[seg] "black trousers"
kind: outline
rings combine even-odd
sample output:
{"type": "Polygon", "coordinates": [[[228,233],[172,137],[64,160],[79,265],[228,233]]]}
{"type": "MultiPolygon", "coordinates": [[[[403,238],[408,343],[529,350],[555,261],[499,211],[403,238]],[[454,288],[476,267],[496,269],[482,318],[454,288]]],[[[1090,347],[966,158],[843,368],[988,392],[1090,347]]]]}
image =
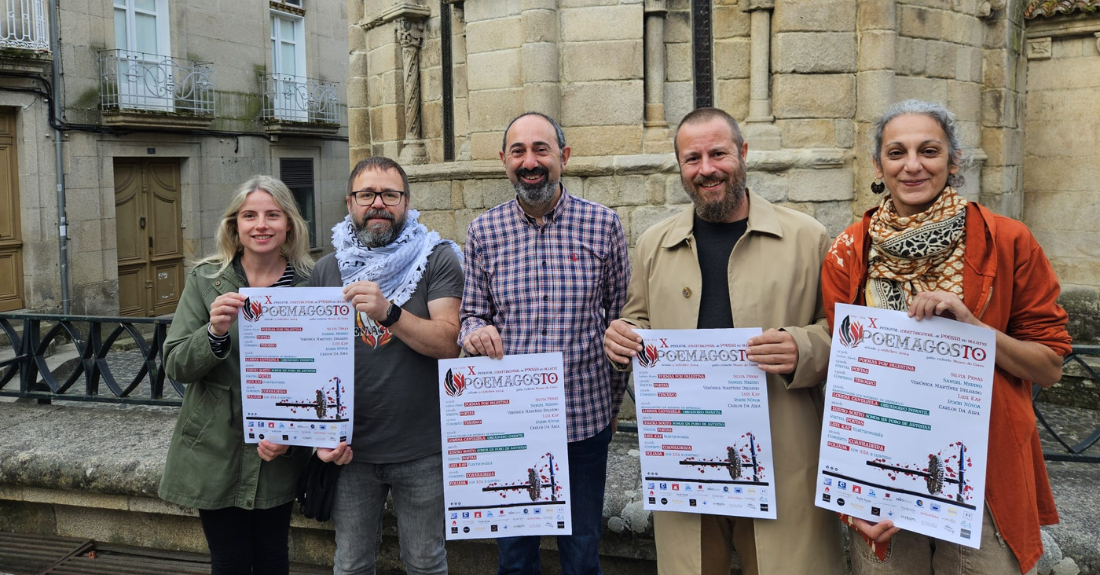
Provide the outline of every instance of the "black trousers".
{"type": "Polygon", "coordinates": [[[251,510],[234,507],[212,510],[199,510],[199,514],[210,552],[212,575],[285,575],[289,574],[288,541],[292,501],[274,508],[251,510]]]}

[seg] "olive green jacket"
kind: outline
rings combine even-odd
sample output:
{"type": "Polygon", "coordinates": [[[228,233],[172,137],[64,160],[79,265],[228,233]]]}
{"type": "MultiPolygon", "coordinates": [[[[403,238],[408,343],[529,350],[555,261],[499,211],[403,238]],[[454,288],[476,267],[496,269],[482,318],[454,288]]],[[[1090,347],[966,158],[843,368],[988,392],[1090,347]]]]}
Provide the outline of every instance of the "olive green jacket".
{"type": "MultiPolygon", "coordinates": [[[[237,321],[230,327],[231,349],[225,357],[214,356],[207,336],[210,305],[218,296],[249,285],[236,264],[211,278],[217,267],[211,264],[201,264],[191,271],[166,339],[164,367],[169,377],[187,386],[184,399],[171,441],[158,495],[168,502],[201,509],[235,507],[264,510],[293,500],[298,477],[312,451],[294,447],[270,463],[259,458],[255,444],[244,444],[237,321]]],[[[299,273],[293,285],[303,285],[309,280],[299,273]]]]}

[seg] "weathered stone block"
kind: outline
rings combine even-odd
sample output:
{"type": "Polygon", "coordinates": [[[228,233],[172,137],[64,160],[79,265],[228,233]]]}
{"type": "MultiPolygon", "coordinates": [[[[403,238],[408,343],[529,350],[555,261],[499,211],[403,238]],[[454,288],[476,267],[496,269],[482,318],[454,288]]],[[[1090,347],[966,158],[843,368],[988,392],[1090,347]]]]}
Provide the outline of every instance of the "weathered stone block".
{"type": "Polygon", "coordinates": [[[691,198],[684,189],[682,179],[679,174],[666,176],[665,181],[665,190],[666,204],[674,206],[680,206],[691,203],[691,198]]]}
{"type": "Polygon", "coordinates": [[[763,197],[768,201],[772,203],[779,203],[787,201],[788,191],[788,177],[787,173],[772,173],[757,171],[750,171],[747,175],[747,185],[749,189],[763,197]]]}
{"type": "Polygon", "coordinates": [[[863,0],[858,4],[857,21],[857,28],[864,33],[876,30],[887,30],[896,31],[897,27],[896,16],[896,0],[863,0]]]}
{"type": "Polygon", "coordinates": [[[875,122],[895,100],[896,78],[893,72],[888,70],[877,70],[873,71],[860,72],[857,77],[858,103],[856,117],[858,121],[875,122]]]}
{"type": "Polygon", "coordinates": [[[981,97],[981,84],[970,82],[963,82],[948,80],[947,85],[947,108],[957,115],[958,120],[976,122],[980,120],[981,97]]]}
{"type": "Polygon", "coordinates": [[[914,5],[903,5],[898,7],[899,17],[899,33],[904,36],[937,40],[942,39],[943,29],[943,11],[914,5]]]}
{"type": "Polygon", "coordinates": [[[466,39],[467,55],[513,49],[522,46],[524,42],[524,28],[522,19],[516,16],[507,18],[501,18],[485,21],[469,22],[466,27],[466,39]]]}
{"type": "Polygon", "coordinates": [[[665,16],[664,38],[665,44],[682,43],[690,43],[692,39],[692,33],[690,23],[690,12],[686,11],[669,11],[665,16]]]}
{"type": "Polygon", "coordinates": [[[814,217],[825,226],[830,236],[836,238],[847,226],[851,224],[854,218],[852,211],[850,202],[844,201],[838,202],[825,202],[819,203],[814,206],[814,217]]]}
{"type": "Polygon", "coordinates": [[[859,34],[858,63],[857,63],[859,71],[870,70],[894,70],[897,66],[897,47],[898,37],[894,31],[870,31],[859,34]]]}
{"type": "Polygon", "coordinates": [[[499,178],[486,180],[469,180],[465,182],[463,190],[465,207],[469,209],[485,210],[505,202],[515,196],[514,188],[507,178],[502,165],[499,178]]]}
{"type": "Polygon", "coordinates": [[[665,43],[666,59],[666,63],[665,74],[667,82],[690,82],[692,78],[693,63],[692,56],[692,45],[689,43],[683,43],[671,44],[665,43]]]}
{"type": "Polygon", "coordinates": [[[589,126],[567,127],[563,128],[567,143],[571,147],[573,156],[599,156],[637,154],[641,152],[643,133],[643,127],[639,125],[618,125],[616,126],[589,126]]]}
{"type": "Polygon", "coordinates": [[[783,147],[790,148],[811,148],[836,147],[835,120],[827,119],[794,119],[790,120],[777,120],[776,125],[780,130],[783,147]]]}
{"type": "Polygon", "coordinates": [[[855,79],[850,75],[828,75],[782,74],[773,76],[773,104],[776,117],[789,118],[808,118],[839,117],[850,118],[855,112],[855,79]]]}
{"type": "Polygon", "coordinates": [[[788,0],[776,3],[773,18],[773,32],[810,31],[837,31],[846,32],[855,30],[856,11],[848,0],[788,0]]]}
{"type": "Polygon", "coordinates": [[[521,3],[514,0],[483,0],[463,5],[464,14],[467,24],[487,20],[506,18],[510,16],[517,16],[521,13],[522,7],[521,3]]]}
{"type": "Polygon", "coordinates": [[[623,80],[643,78],[643,48],[641,40],[628,40],[626,41],[613,41],[574,43],[566,43],[562,49],[564,80],[568,82],[584,82],[600,80],[623,80]]]}
{"type": "Polygon", "coordinates": [[[523,12],[522,17],[523,41],[527,43],[538,43],[545,42],[556,43],[558,39],[558,16],[556,10],[531,10],[523,12]]]}
{"type": "Polygon", "coordinates": [[[484,90],[471,92],[469,99],[470,127],[472,131],[498,130],[502,132],[510,120],[523,111],[523,89],[502,89],[500,90],[484,90]]]}
{"type": "Polygon", "coordinates": [[[449,209],[441,211],[421,211],[419,221],[429,229],[437,232],[445,239],[450,239],[460,244],[465,242],[465,229],[461,230],[457,230],[455,226],[455,213],[449,209]]]}
{"type": "Polygon", "coordinates": [[[512,49],[483,53],[472,53],[468,55],[469,62],[467,69],[468,74],[467,81],[468,87],[471,92],[476,91],[518,87],[523,84],[522,50],[512,49]]]}
{"type": "Polygon", "coordinates": [[[451,197],[451,181],[432,181],[430,182],[420,182],[411,185],[413,197],[412,207],[418,210],[424,211],[429,210],[448,210],[452,208],[451,197]]]}
{"type": "Polygon", "coordinates": [[[841,169],[831,169],[791,170],[789,177],[788,200],[793,202],[812,201],[837,201],[853,199],[854,180],[852,171],[846,167],[841,169]]]}
{"type": "Polygon", "coordinates": [[[642,113],[644,106],[643,82],[639,80],[626,80],[567,84],[561,88],[561,100],[562,124],[571,126],[639,124],[643,121],[642,113]]]}
{"type": "Polygon", "coordinates": [[[895,99],[900,100],[914,98],[929,101],[946,103],[946,80],[936,80],[928,78],[895,76],[895,99]]]}
{"type": "Polygon", "coordinates": [[[665,204],[667,176],[656,174],[645,178],[646,198],[647,205],[660,205],[665,204]]]}
{"type": "Polygon", "coordinates": [[[714,40],[714,75],[716,79],[748,78],[750,70],[750,41],[746,38],[738,38],[729,40],[714,40]]]}
{"type": "Polygon", "coordinates": [[[744,120],[748,115],[751,82],[747,79],[738,79],[726,80],[716,81],[715,98],[715,105],[724,110],[740,121],[744,120]]]}
{"type": "Polygon", "coordinates": [[[928,42],[926,45],[927,53],[925,69],[925,73],[929,76],[939,78],[954,79],[957,65],[956,54],[956,46],[945,42],[928,42]]]}
{"type": "MultiPolygon", "coordinates": [[[[784,73],[815,73],[854,72],[856,68],[856,36],[852,33],[838,33],[819,32],[815,33],[781,33],[774,36],[773,41],[775,52],[773,59],[775,72],[784,73]]],[[[865,42],[869,35],[862,36],[865,42]]],[[[746,47],[746,69],[748,59],[746,47]]]]}
{"type": "Polygon", "coordinates": [[[631,245],[635,244],[643,232],[658,223],[681,212],[683,208],[679,207],[666,207],[644,206],[636,209],[631,213],[630,235],[631,245]]]}
{"type": "Polygon", "coordinates": [[[750,25],[751,21],[750,14],[741,10],[739,6],[733,5],[729,6],[715,6],[712,11],[712,22],[713,36],[715,40],[739,37],[748,37],[750,33],[750,25]]]}
{"type": "Polygon", "coordinates": [[[522,60],[522,70],[518,71],[523,83],[527,84],[543,82],[559,82],[558,45],[549,43],[530,43],[523,46],[521,50],[522,60]]]}
{"type": "Polygon", "coordinates": [[[638,175],[636,176],[597,177],[587,179],[584,188],[585,198],[610,207],[646,205],[647,193],[645,176],[638,175]]]}
{"type": "Polygon", "coordinates": [[[623,5],[565,9],[560,11],[561,24],[560,35],[564,42],[578,42],[600,40],[622,40],[643,38],[643,7],[639,4],[634,5],[623,5]]]}

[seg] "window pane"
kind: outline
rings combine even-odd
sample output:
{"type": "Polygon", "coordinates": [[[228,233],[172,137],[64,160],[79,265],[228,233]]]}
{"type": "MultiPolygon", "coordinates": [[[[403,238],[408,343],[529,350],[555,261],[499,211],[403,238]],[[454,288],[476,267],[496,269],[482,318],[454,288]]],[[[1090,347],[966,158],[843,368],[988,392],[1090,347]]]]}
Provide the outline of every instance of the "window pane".
{"type": "Polygon", "coordinates": [[[286,42],[293,42],[296,40],[294,30],[295,27],[293,22],[287,19],[279,18],[279,22],[281,39],[286,42]]]}
{"type": "Polygon", "coordinates": [[[117,7],[125,8],[127,5],[127,0],[114,0],[114,6],[117,7]]]}
{"type": "Polygon", "coordinates": [[[134,0],[136,9],[152,12],[156,13],[156,0],[134,0]]]}
{"type": "Polygon", "coordinates": [[[129,44],[126,20],[126,10],[114,10],[115,38],[115,46],[119,49],[129,49],[129,44]]]}
{"type": "Polygon", "coordinates": [[[154,54],[158,54],[157,42],[156,17],[142,14],[135,14],[135,30],[136,50],[143,52],[154,54]]]}
{"type": "Polygon", "coordinates": [[[297,75],[297,71],[295,53],[295,48],[294,44],[280,43],[280,74],[297,75]]]}

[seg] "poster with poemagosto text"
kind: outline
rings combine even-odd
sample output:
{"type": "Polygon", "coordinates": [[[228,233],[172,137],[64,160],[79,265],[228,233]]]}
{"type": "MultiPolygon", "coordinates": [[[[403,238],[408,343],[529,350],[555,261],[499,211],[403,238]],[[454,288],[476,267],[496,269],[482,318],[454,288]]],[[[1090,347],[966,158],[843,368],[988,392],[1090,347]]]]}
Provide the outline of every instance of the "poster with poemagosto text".
{"type": "Polygon", "coordinates": [[[643,509],[772,519],[776,518],[776,497],[766,374],[747,358],[747,340],[762,333],[759,328],[736,329],[676,330],[635,330],[643,339],[643,350],[633,360],[644,498],[643,509]]]}
{"type": "Polygon", "coordinates": [[[446,532],[447,540],[491,538],[536,535],[568,535],[572,534],[567,444],[564,372],[561,352],[507,356],[498,360],[485,357],[470,357],[439,361],[439,391],[442,437],[446,532]]]}
{"type": "Polygon", "coordinates": [[[816,498],[816,505],[875,523],[889,519],[899,528],[977,549],[981,539],[995,352],[995,331],[937,317],[916,321],[903,312],[837,304],[826,394],[816,498]]]}
{"type": "Polygon", "coordinates": [[[316,288],[242,288],[239,292],[247,298],[238,315],[238,322],[243,423],[246,443],[257,443],[264,439],[278,444],[334,448],[342,441],[351,442],[354,384],[354,308],[345,300],[340,287],[316,288]]]}

